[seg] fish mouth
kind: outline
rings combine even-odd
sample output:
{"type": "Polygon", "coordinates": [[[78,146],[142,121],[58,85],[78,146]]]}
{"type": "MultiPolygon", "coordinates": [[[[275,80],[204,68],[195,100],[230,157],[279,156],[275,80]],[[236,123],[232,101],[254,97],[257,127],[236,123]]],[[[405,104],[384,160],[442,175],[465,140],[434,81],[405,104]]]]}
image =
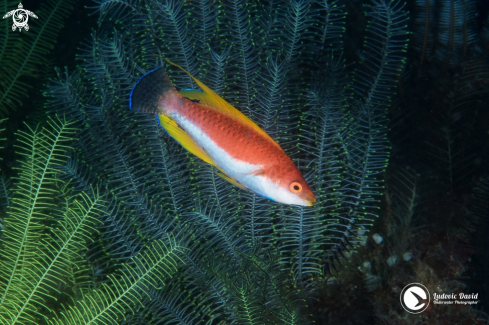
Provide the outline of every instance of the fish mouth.
{"type": "Polygon", "coordinates": [[[305,201],[308,207],[309,206],[313,206],[317,201],[314,195],[314,194],[311,193],[305,201]]]}

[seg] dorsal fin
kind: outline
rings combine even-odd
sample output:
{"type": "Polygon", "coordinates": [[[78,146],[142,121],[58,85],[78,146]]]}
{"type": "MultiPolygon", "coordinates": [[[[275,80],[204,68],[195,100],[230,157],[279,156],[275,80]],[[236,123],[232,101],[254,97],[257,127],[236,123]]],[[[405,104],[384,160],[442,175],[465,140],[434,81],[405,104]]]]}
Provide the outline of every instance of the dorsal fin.
{"type": "Polygon", "coordinates": [[[196,98],[191,98],[199,100],[200,104],[206,105],[214,108],[225,113],[230,116],[231,116],[245,124],[251,127],[257,132],[263,136],[271,140],[275,145],[279,146],[272,138],[255,123],[245,115],[235,108],[232,105],[222,98],[203,83],[194,77],[187,71],[180,66],[174,63],[167,59],[165,61],[174,66],[180,69],[189,75],[197,84],[202,90],[202,94],[199,94],[195,91],[191,91],[191,94],[196,98]]]}

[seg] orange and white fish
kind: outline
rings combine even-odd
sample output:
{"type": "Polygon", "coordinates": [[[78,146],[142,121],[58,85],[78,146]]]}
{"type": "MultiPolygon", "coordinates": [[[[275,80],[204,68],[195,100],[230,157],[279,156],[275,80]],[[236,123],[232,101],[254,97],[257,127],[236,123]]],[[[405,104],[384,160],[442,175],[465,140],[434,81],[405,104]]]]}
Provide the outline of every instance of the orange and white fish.
{"type": "Polygon", "coordinates": [[[175,89],[166,72],[160,67],[142,76],[131,91],[130,100],[130,109],[157,114],[161,125],[173,138],[189,151],[206,162],[218,168],[220,176],[239,187],[250,190],[262,196],[281,203],[308,206],[312,206],[316,199],[301,173],[290,158],[270,136],[251,120],[181,67],[167,60],[171,64],[183,70],[195,81],[202,90],[183,90],[179,92],[175,89]]]}

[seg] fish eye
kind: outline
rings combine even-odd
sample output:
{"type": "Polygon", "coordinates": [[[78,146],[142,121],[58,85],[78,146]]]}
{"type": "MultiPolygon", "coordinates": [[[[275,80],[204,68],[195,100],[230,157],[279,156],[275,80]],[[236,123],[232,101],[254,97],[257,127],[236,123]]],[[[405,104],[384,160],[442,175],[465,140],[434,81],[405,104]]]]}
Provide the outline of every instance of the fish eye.
{"type": "Polygon", "coordinates": [[[289,188],[293,193],[301,193],[302,191],[302,186],[299,182],[293,181],[295,182],[290,183],[289,188]]]}

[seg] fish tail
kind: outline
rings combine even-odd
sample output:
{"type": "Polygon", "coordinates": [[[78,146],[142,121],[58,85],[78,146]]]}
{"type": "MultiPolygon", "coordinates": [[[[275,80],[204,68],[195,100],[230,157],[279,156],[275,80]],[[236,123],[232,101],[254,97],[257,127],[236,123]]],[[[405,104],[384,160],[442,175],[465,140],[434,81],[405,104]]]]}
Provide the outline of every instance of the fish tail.
{"type": "Polygon", "coordinates": [[[175,88],[164,69],[159,67],[143,75],[137,82],[131,91],[129,105],[130,109],[151,114],[166,114],[161,107],[161,103],[164,102],[166,96],[172,92],[176,92],[175,88]]]}

